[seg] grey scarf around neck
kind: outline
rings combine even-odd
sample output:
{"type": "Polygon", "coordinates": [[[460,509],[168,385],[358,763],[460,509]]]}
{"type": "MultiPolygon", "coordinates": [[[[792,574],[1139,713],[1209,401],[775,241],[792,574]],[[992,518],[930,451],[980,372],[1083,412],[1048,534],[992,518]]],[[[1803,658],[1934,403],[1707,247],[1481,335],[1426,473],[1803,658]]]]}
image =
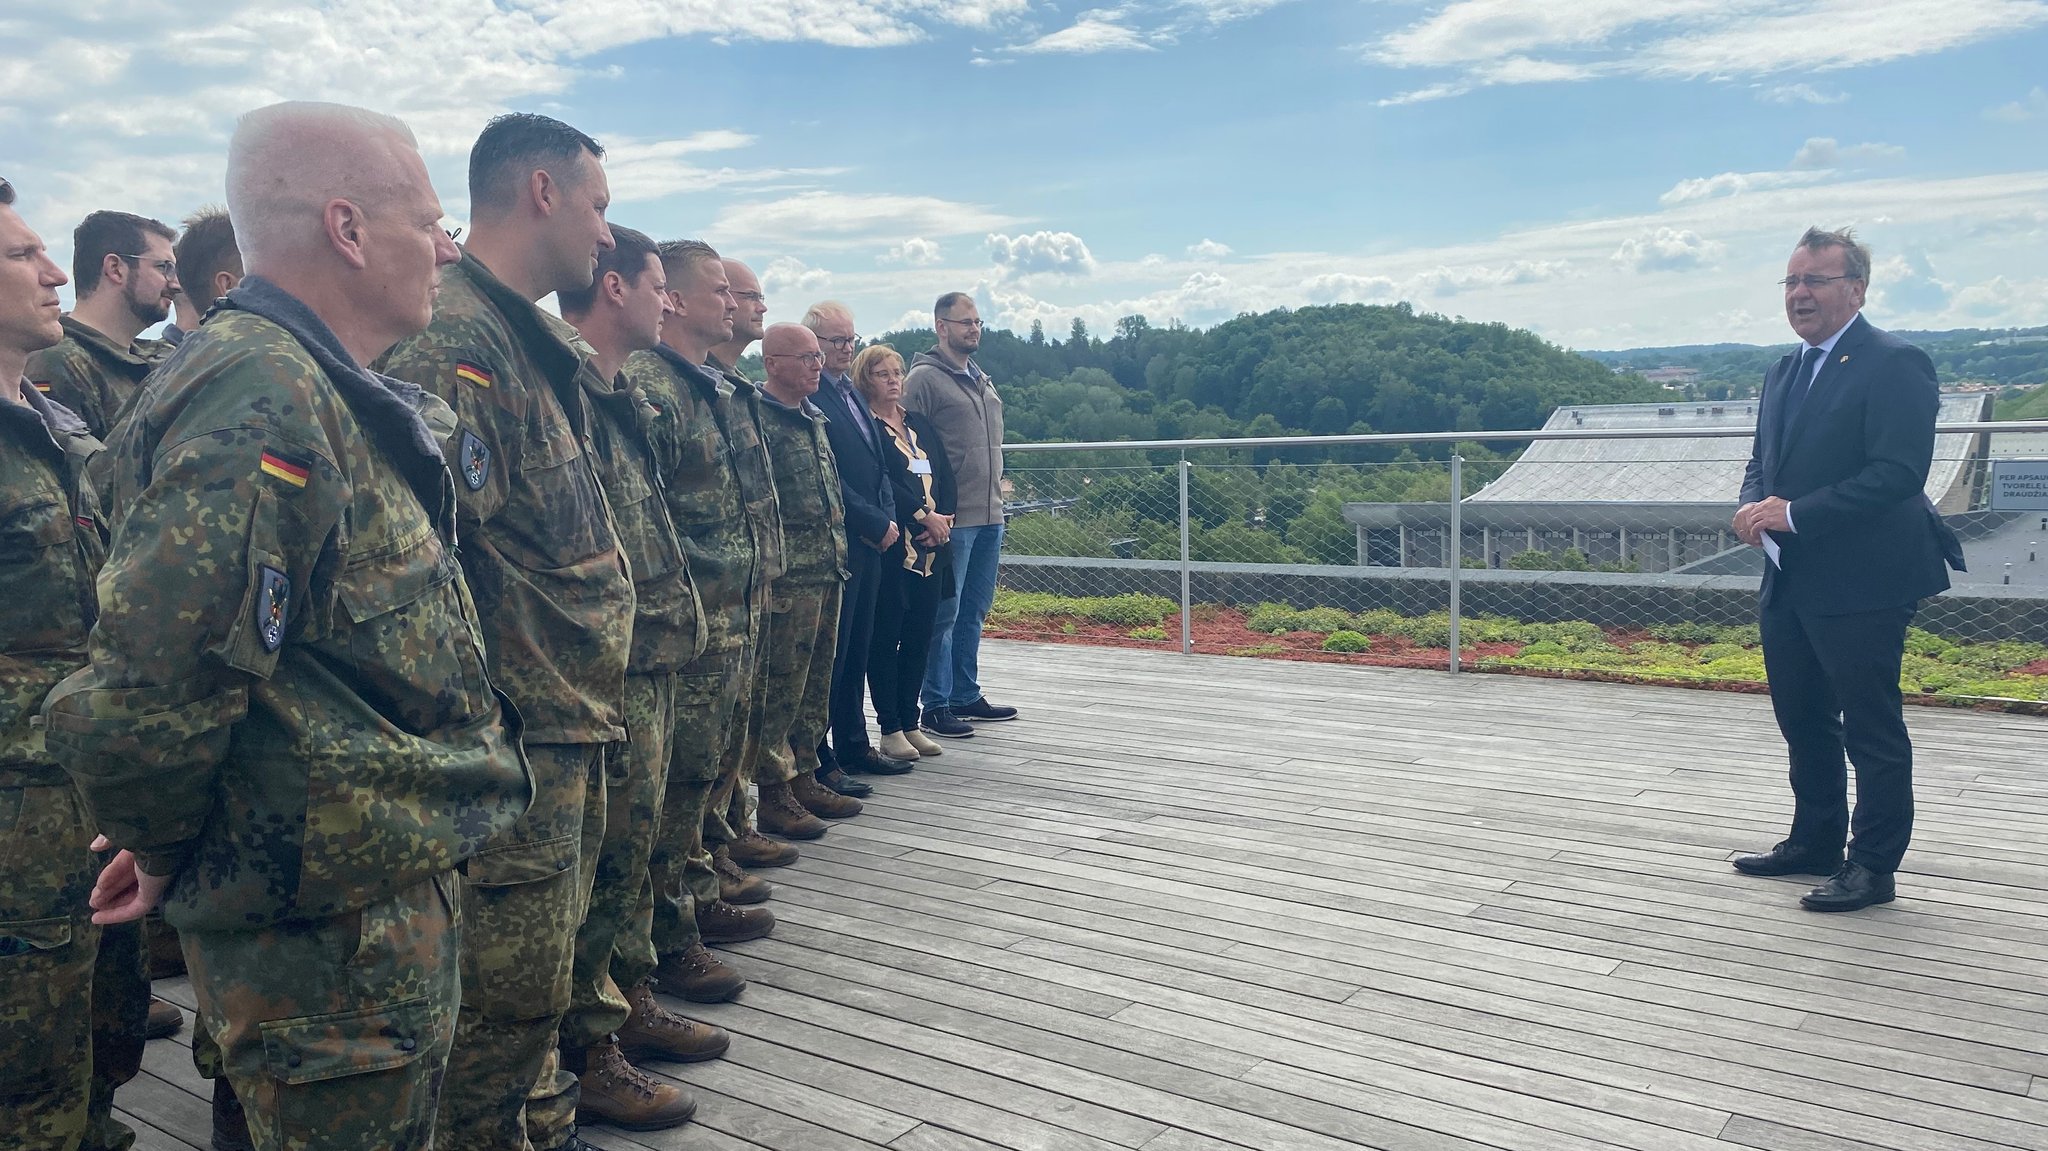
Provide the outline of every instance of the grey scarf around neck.
{"type": "Polygon", "coordinates": [[[245,276],[226,298],[231,306],[263,318],[283,328],[307,349],[366,422],[403,432],[408,444],[439,465],[445,463],[440,444],[420,413],[426,392],[420,386],[373,372],[358,364],[324,321],[295,296],[258,275],[245,276]]]}

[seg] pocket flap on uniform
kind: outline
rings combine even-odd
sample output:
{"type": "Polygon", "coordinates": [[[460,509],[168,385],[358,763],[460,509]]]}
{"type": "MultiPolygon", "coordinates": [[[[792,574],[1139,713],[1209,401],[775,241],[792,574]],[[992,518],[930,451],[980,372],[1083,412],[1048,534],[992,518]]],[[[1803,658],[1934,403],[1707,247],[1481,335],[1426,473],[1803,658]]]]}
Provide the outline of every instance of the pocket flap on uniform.
{"type": "Polygon", "coordinates": [[[480,852],[466,863],[464,871],[471,884],[488,887],[520,885],[549,879],[575,866],[579,848],[577,836],[563,836],[550,840],[512,845],[480,852]]]}
{"type": "Polygon", "coordinates": [[[73,921],[69,916],[36,920],[0,923],[0,958],[50,951],[65,947],[72,941],[73,921]]]}
{"type": "Polygon", "coordinates": [[[418,600],[429,591],[453,580],[457,573],[456,565],[448,560],[430,531],[423,531],[419,540],[403,550],[347,569],[335,581],[335,594],[352,623],[361,624],[418,600]]]}
{"type": "Polygon", "coordinates": [[[267,1022],[260,1025],[269,1073],[284,1083],[296,1085],[385,1070],[406,1064],[422,1056],[433,1041],[433,1014],[431,1001],[424,998],[352,1012],[267,1022]]]}

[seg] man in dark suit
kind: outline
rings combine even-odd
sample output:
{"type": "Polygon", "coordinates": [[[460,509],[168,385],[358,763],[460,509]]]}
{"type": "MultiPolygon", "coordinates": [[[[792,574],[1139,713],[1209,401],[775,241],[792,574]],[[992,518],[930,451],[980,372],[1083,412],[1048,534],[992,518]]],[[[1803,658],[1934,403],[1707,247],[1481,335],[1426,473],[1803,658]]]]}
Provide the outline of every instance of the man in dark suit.
{"type": "Polygon", "coordinates": [[[1939,400],[1935,371],[1927,354],[1861,319],[1870,266],[1870,252],[1849,233],[1813,229],[1800,238],[1783,281],[1787,317],[1803,345],[1768,372],[1734,530],[1747,543],[1766,548],[1767,561],[1760,599],[1761,632],[1774,712],[1788,747],[1795,812],[1789,837],[1765,853],[1735,857],[1734,868],[1750,875],[1831,875],[1801,900],[1812,911],[1849,911],[1894,899],[1894,874],[1910,840],[1913,817],[1912,749],[1903,717],[1899,678],[1907,627],[1920,601],[1949,587],[1945,559],[1960,568],[1960,551],[1923,491],[1931,461],[1939,400]],[[1856,770],[1857,801],[1852,819],[1848,807],[1845,756],[1856,770]]]}
{"type": "Polygon", "coordinates": [[[839,621],[829,705],[831,736],[819,749],[820,764],[855,773],[899,774],[912,770],[909,763],[880,755],[868,742],[865,713],[866,674],[876,601],[882,578],[881,557],[903,534],[895,518],[895,497],[883,455],[886,446],[850,371],[858,338],[850,312],[842,303],[824,302],[809,308],[802,323],[817,336],[824,361],[820,384],[812,400],[826,417],[826,430],[840,479],[847,535],[848,572],[839,621]]]}

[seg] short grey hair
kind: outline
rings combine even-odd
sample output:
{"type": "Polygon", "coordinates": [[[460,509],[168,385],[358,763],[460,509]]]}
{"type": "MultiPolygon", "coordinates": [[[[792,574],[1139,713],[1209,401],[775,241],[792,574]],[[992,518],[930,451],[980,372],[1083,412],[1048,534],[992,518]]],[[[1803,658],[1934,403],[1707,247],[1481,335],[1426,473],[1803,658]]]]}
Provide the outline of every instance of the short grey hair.
{"type": "Polygon", "coordinates": [[[850,325],[853,321],[851,310],[843,303],[828,299],[812,305],[803,316],[801,323],[815,333],[828,321],[835,318],[845,319],[850,325]]]}
{"type": "Polygon", "coordinates": [[[1851,279],[1868,284],[1872,261],[1870,250],[1854,236],[1853,229],[1845,227],[1837,230],[1828,230],[1814,226],[1807,229],[1796,246],[1815,253],[1838,247],[1844,250],[1844,273],[1851,279]]]}
{"type": "Polygon", "coordinates": [[[316,212],[331,199],[345,199],[370,209],[398,192],[401,178],[379,145],[418,150],[417,140],[409,127],[394,117],[366,109],[334,103],[291,101],[260,108],[241,116],[229,146],[226,185],[227,207],[246,266],[251,270],[288,257],[317,241],[316,212]]]}

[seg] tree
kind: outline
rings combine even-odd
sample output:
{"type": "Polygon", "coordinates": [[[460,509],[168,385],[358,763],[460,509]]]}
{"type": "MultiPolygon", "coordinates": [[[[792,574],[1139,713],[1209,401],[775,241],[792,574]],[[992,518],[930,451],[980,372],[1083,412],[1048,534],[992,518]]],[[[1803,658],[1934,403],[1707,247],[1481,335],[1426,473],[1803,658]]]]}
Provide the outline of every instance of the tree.
{"type": "Polygon", "coordinates": [[[1086,323],[1081,317],[1074,317],[1071,322],[1070,335],[1068,343],[1070,347],[1085,348],[1090,345],[1090,339],[1086,323]]]}
{"type": "Polygon", "coordinates": [[[1034,347],[1043,347],[1046,342],[1042,320],[1034,319],[1031,325],[1028,343],[1034,347]]]}
{"type": "Polygon", "coordinates": [[[1141,313],[1120,318],[1116,323],[1116,339],[1134,344],[1150,330],[1149,323],[1141,313]]]}

